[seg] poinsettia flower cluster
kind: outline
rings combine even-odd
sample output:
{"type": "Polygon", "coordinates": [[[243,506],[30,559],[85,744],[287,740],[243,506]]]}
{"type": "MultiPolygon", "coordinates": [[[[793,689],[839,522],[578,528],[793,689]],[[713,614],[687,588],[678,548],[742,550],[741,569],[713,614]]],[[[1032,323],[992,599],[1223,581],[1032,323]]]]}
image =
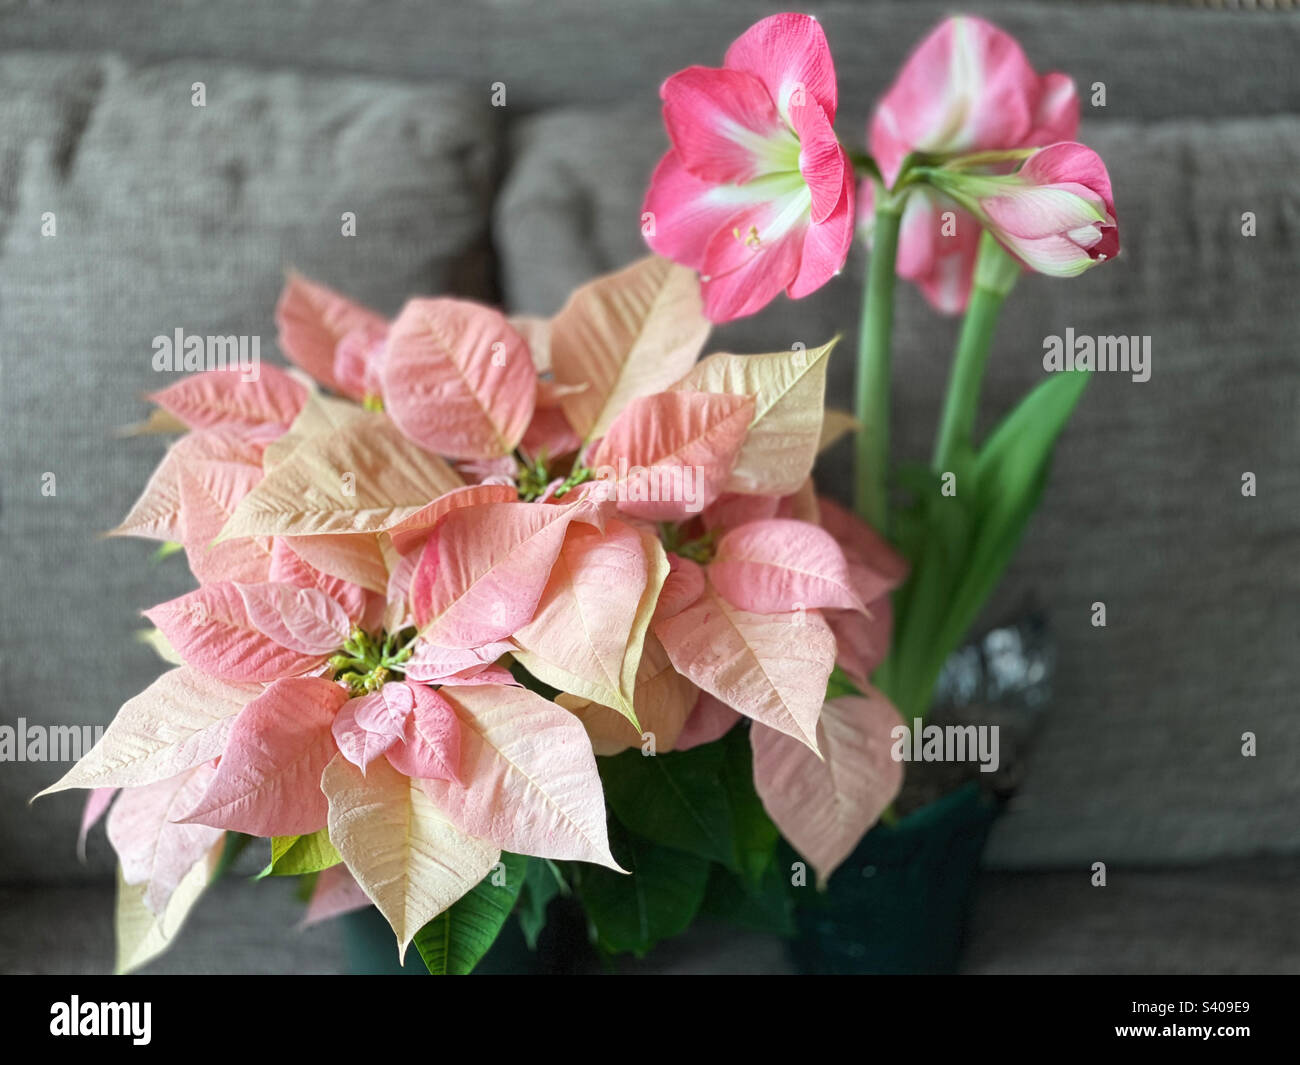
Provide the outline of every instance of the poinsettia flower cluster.
{"type": "Polygon", "coordinates": [[[320,875],[309,913],[319,917],[372,901],[390,921],[403,951],[419,929],[481,881],[506,852],[620,867],[611,852],[596,757],[636,745],[656,756],[718,738],[742,718],[750,720],[756,789],[779,827],[825,878],[897,792],[902,768],[887,755],[896,713],[866,682],[889,645],[889,591],[904,575],[900,558],[861,522],[814,492],[810,478],[817,452],[852,420],[824,415],[827,346],[750,356],[701,355],[709,329],[693,273],[654,257],[581,287],[552,320],[508,318],[486,305],[448,298],[411,299],[392,322],[321,285],[292,276],[277,308],[281,348],[311,379],[264,365],[256,382],[225,372],[198,373],[151,397],[186,433],[170,449],[118,532],[181,544],[199,587],[147,611],[154,643],[176,666],[122,708],[100,743],[52,789],[93,788],[88,825],[121,788],[107,819],[125,887],[155,928],[173,929],[201,889],[229,830],[273,839],[273,858],[301,843],[320,875]],[[822,704],[836,662],[868,694],[822,704]]]}

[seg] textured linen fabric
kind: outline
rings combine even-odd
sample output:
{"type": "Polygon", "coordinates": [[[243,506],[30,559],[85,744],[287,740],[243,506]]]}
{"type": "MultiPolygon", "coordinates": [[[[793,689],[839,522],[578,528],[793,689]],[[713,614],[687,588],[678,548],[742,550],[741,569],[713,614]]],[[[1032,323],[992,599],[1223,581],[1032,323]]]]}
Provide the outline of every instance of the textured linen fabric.
{"type": "Polygon", "coordinates": [[[60,0],[49,3],[0,5],[0,40],[42,49],[116,50],[134,56],[231,60],[272,67],[356,72],[421,81],[442,78],[478,88],[485,99],[493,82],[505,83],[511,110],[653,98],[663,76],[692,63],[718,65],[727,46],[744,27],[775,11],[810,10],[824,24],[837,62],[842,121],[856,125],[888,84],[908,50],[940,19],[959,11],[987,17],[1017,37],[1038,69],[1068,69],[1086,89],[1101,81],[1108,87],[1107,111],[1116,117],[1239,116],[1300,112],[1300,82],[1293,69],[1300,47],[1300,21],[1293,12],[1198,10],[1185,3],[1103,2],[1062,3],[1056,0],[824,0],[805,6],[782,0],[631,0],[597,4],[587,0],[253,0],[177,4],[174,0],[60,0]]]}

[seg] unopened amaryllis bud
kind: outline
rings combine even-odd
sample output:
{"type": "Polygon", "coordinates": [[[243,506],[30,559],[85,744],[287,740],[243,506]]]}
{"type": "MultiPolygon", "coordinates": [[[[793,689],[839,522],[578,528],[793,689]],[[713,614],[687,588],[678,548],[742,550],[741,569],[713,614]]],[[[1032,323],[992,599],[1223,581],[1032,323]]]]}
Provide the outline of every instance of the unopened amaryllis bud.
{"type": "Polygon", "coordinates": [[[1101,262],[1115,257],[1119,250],[1118,230],[1110,181],[1104,162],[1094,151],[1078,143],[1068,142],[1051,145],[1033,154],[1014,175],[990,175],[964,172],[959,165],[925,171],[925,179],[972,213],[1014,256],[1034,271],[1051,276],[1072,277],[1101,262]]]}

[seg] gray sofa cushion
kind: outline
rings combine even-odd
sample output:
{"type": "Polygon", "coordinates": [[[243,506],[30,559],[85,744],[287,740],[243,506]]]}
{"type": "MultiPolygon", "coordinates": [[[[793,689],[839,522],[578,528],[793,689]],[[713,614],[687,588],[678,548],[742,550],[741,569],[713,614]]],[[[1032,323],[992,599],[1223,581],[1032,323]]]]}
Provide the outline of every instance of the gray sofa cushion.
{"type": "Polygon", "coordinates": [[[824,0],[805,6],[782,0],[638,0],[596,6],[589,0],[366,0],[363,14],[355,0],[303,0],[274,4],[252,0],[180,5],[163,0],[116,3],[99,0],[62,0],[58,3],[0,8],[0,39],[44,49],[120,49],[146,58],[186,55],[305,70],[346,70],[415,80],[446,79],[477,87],[486,99],[492,82],[506,82],[510,111],[654,98],[660,78],[685,65],[719,63],[726,47],[746,26],[775,11],[812,10],[826,26],[838,64],[842,116],[859,124],[913,42],[954,9],[984,15],[1018,36],[1037,66],[1070,69],[1085,86],[1101,80],[1108,86],[1108,113],[1118,118],[1251,115],[1300,111],[1300,80],[1291,75],[1300,45],[1300,21],[1291,12],[1195,10],[1189,4],[1060,2],[1056,0],[876,0],[824,0]]]}
{"type": "MultiPolygon", "coordinates": [[[[1077,865],[1099,860],[1150,864],[1300,847],[1293,768],[1300,756],[1300,732],[1294,728],[1294,641],[1300,609],[1293,549],[1300,531],[1295,416],[1300,389],[1293,269],[1300,252],[1300,206],[1292,177],[1300,163],[1300,118],[1085,122],[1082,138],[1101,151],[1112,172],[1124,248],[1121,260],[1070,282],[1026,277],[1004,311],[986,384],[984,411],[1001,413],[1042,376],[1043,338],[1072,327],[1079,333],[1151,335],[1153,372],[1146,384],[1116,374],[1096,375],[1058,451],[1052,484],[988,619],[1035,600],[1048,608],[1061,642],[1058,687],[1021,793],[993,833],[987,858],[997,866],[1077,865]],[[1258,476],[1258,498],[1241,497],[1243,470],[1258,476]],[[1242,237],[1240,215],[1257,212],[1258,236],[1242,237]],[[1089,624],[1094,601],[1107,603],[1107,628],[1089,624]],[[1241,757],[1241,735],[1258,735],[1258,757],[1241,757]]],[[[629,107],[617,113],[582,110],[541,115],[514,130],[512,171],[495,213],[507,302],[515,310],[550,314],[575,284],[645,253],[638,230],[641,195],[665,139],[653,108],[629,107]]],[[[718,330],[710,348],[764,352],[850,333],[831,359],[830,402],[849,403],[863,254],[857,250],[840,280],[801,302],[781,300],[757,316],[718,330]]],[[[903,285],[897,309],[894,424],[899,457],[927,460],[957,323],[937,320],[913,288],[903,285]]],[[[822,464],[821,481],[834,495],[848,496],[849,450],[841,445],[822,464]]]]}
{"type": "MultiPolygon", "coordinates": [[[[142,609],[190,587],[182,558],[151,565],[150,544],[95,537],[118,522],[143,486],[163,447],[161,439],[114,440],[114,428],[140,419],[146,409],[139,396],[170,383],[151,369],[151,337],[172,332],[260,335],[262,357],[276,361],[273,308],[287,268],[294,267],[393,313],[408,294],[448,291],[491,297],[487,215],[497,160],[496,114],[478,94],[347,77],[324,78],[194,62],[136,65],[112,58],[6,54],[0,64],[0,348],[4,363],[3,416],[7,452],[3,470],[3,719],[65,725],[107,724],[119,705],[161,672],[162,664],[131,638],[142,609]],[[191,84],[206,81],[207,107],[191,107],[191,84]],[[356,237],[342,236],[340,217],[347,210],[357,215],[356,237]],[[42,213],[56,214],[57,236],[41,236],[42,213]],[[56,496],[40,494],[44,472],[56,474],[56,496]]],[[[86,869],[73,856],[80,793],[47,798],[28,811],[24,801],[62,773],[58,765],[14,763],[0,773],[2,880],[9,882],[105,875],[106,854],[86,869]]]]}

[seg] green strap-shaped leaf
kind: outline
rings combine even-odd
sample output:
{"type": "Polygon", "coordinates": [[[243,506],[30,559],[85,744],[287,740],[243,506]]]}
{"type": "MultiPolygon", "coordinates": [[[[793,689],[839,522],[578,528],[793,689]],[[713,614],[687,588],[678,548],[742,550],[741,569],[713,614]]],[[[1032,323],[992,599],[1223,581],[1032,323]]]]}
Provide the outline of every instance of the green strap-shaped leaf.
{"type": "Polygon", "coordinates": [[[977,487],[972,542],[962,570],[960,582],[954,588],[942,626],[934,634],[932,649],[920,678],[920,690],[928,693],[948,654],[959,644],[997,584],[1015,553],[1041,497],[1049,475],[1054,448],[1088,382],[1090,374],[1073,372],[1051,376],[1032,390],[995,430],[977,456],[975,467],[977,487]]]}
{"type": "Polygon", "coordinates": [[[414,942],[429,972],[435,975],[466,975],[471,972],[495,941],[506,919],[514,907],[524,884],[528,858],[503,852],[499,863],[479,884],[417,932],[414,942]]]}

